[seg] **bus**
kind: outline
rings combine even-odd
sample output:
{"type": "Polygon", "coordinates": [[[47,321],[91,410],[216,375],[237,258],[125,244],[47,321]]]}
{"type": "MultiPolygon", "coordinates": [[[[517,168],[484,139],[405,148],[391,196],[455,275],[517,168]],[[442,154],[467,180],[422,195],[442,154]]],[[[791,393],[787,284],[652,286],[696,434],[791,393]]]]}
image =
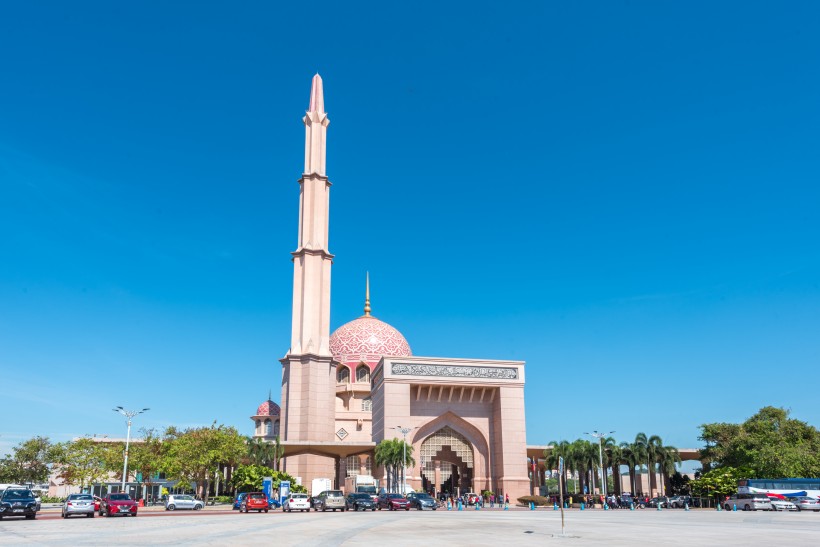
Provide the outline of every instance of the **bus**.
{"type": "Polygon", "coordinates": [[[804,478],[786,478],[782,479],[744,479],[739,481],[738,486],[738,493],[758,493],[773,494],[777,496],[790,497],[806,496],[816,498],[820,498],[820,479],[816,478],[812,479],[804,478]]]}

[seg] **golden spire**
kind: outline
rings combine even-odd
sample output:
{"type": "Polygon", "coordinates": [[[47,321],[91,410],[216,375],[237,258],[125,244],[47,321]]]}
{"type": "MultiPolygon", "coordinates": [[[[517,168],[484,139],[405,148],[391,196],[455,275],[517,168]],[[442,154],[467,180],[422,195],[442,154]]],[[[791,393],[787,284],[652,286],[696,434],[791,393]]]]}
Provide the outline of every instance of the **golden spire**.
{"type": "Polygon", "coordinates": [[[369,318],[371,310],[370,303],[369,279],[369,272],[366,272],[366,297],[364,311],[365,316],[369,318]]]}

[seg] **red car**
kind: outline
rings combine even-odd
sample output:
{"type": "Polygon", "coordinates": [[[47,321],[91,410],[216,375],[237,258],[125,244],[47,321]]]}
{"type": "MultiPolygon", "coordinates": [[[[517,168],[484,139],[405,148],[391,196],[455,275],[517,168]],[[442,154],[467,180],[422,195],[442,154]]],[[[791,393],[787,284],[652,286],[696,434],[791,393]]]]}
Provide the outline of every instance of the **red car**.
{"type": "Polygon", "coordinates": [[[238,511],[247,513],[251,510],[256,510],[259,512],[265,511],[263,512],[267,513],[269,509],[268,500],[266,494],[262,492],[251,492],[246,495],[242,501],[238,511]]]}
{"type": "Polygon", "coordinates": [[[410,508],[410,503],[403,495],[396,493],[384,493],[378,497],[378,510],[384,509],[393,510],[403,509],[408,512],[410,508]]]}
{"type": "Polygon", "coordinates": [[[99,515],[108,517],[113,516],[137,516],[137,502],[131,499],[127,493],[112,493],[105,497],[101,498],[99,508],[99,515]]]}

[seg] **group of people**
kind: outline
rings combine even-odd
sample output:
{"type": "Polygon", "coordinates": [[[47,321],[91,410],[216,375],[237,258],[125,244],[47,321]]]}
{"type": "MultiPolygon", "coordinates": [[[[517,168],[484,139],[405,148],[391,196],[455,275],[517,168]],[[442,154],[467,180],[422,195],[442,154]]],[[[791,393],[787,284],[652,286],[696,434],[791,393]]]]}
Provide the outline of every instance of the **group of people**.
{"type": "Polygon", "coordinates": [[[509,494],[503,495],[487,494],[482,497],[477,496],[471,500],[462,495],[455,497],[451,494],[449,495],[442,493],[438,499],[451,508],[458,507],[458,503],[463,507],[472,504],[482,507],[486,507],[495,508],[496,504],[500,507],[509,505],[509,494]]]}

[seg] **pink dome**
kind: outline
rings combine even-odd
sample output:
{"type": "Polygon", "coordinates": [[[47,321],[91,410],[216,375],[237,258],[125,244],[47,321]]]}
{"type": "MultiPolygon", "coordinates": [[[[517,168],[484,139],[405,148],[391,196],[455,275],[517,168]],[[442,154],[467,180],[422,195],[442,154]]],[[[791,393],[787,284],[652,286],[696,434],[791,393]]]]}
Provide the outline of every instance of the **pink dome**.
{"type": "Polygon", "coordinates": [[[257,409],[256,416],[280,416],[280,407],[276,403],[269,399],[261,404],[257,409]]]}
{"type": "Polygon", "coordinates": [[[374,367],[383,356],[411,356],[412,352],[409,345],[401,333],[392,326],[369,315],[365,315],[347,323],[338,328],[331,336],[329,343],[331,352],[336,360],[342,363],[357,363],[363,361],[374,367]]]}

